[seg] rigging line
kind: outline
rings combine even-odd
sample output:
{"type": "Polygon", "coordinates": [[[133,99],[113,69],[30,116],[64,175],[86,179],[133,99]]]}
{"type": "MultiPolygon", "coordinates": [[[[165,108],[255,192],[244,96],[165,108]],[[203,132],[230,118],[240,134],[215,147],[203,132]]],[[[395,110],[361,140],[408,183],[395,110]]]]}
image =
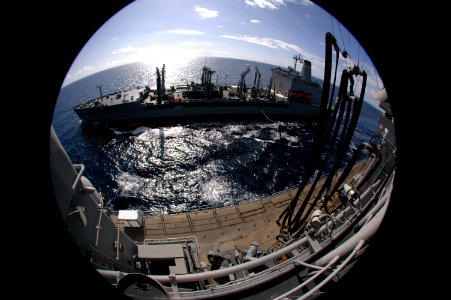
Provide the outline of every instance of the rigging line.
{"type": "MultiPolygon", "coordinates": [[[[365,64],[366,54],[364,51],[363,63],[362,64],[362,68],[360,69],[364,70],[365,68],[365,64]]],[[[359,85],[360,75],[357,79],[357,81],[355,87],[353,91],[354,92],[357,87],[358,83],[359,85]]]]}
{"type": "Polygon", "coordinates": [[[340,23],[337,21],[338,26],[342,40],[343,44],[343,49],[346,50],[345,48],[345,44],[342,33],[340,23]]]}
{"type": "Polygon", "coordinates": [[[373,72],[375,76],[376,80],[377,88],[379,92],[380,89],[378,83],[378,76],[376,72],[374,66],[373,68],[373,72]]]}
{"type": "Polygon", "coordinates": [[[278,122],[271,119],[267,116],[263,110],[261,110],[262,114],[271,122],[273,123],[277,123],[278,122]]]}
{"type": "Polygon", "coordinates": [[[349,49],[351,49],[351,35],[348,30],[348,41],[349,49]]]}
{"type": "Polygon", "coordinates": [[[365,62],[366,58],[366,54],[364,51],[364,56],[363,60],[362,69],[365,69],[365,62]]]}
{"type": "Polygon", "coordinates": [[[358,47],[357,50],[358,50],[357,55],[358,53],[357,57],[358,55],[357,59],[358,58],[357,66],[359,66],[360,58],[360,47],[358,47]]]}
{"type": "Polygon", "coordinates": [[[339,55],[340,55],[338,46],[336,44],[336,40],[335,40],[334,51],[335,49],[336,58],[334,76],[332,88],[332,93],[331,91],[328,107],[328,111],[331,111],[333,99],[334,98],[336,81],[337,75],[337,71],[339,60],[339,55]]]}
{"type": "Polygon", "coordinates": [[[331,16],[331,20],[332,32],[335,37],[333,22],[333,18],[331,14],[330,18],[331,16]]]}

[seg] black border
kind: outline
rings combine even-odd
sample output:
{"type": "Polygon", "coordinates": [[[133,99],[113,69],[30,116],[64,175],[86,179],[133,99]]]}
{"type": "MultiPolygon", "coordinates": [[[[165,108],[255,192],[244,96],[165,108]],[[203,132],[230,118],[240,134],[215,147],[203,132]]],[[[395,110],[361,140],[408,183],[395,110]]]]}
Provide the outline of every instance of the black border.
{"type": "MultiPolygon", "coordinates": [[[[62,82],[71,64],[80,50],[96,30],[112,15],[131,1],[115,0],[49,4],[41,3],[36,8],[30,7],[22,17],[29,25],[29,31],[17,36],[21,50],[34,49],[30,64],[18,71],[23,74],[35,70],[42,72],[42,76],[35,73],[28,88],[39,93],[25,103],[31,107],[22,115],[27,131],[31,125],[37,132],[33,146],[27,141],[26,152],[31,150],[39,154],[33,164],[36,170],[48,170],[45,178],[32,178],[38,182],[30,187],[31,192],[27,199],[32,223],[24,219],[23,230],[28,234],[21,243],[22,252],[16,254],[30,259],[30,265],[19,268],[22,274],[34,273],[34,277],[27,282],[29,288],[17,290],[19,294],[28,292],[32,295],[54,296],[68,298],[86,298],[115,299],[115,293],[84,259],[76,249],[75,244],[58,216],[56,201],[52,202],[53,194],[48,166],[48,134],[54,105],[62,82]],[[41,196],[43,191],[47,197],[37,197],[37,192],[41,196]]],[[[417,289],[412,286],[413,268],[409,265],[411,239],[417,236],[409,230],[406,215],[413,213],[409,206],[414,206],[416,201],[406,204],[406,199],[415,199],[414,194],[409,188],[415,175],[408,172],[410,166],[411,134],[408,127],[417,122],[418,108],[404,106],[402,102],[411,100],[409,82],[404,75],[409,72],[410,48],[413,36],[402,24],[411,24],[415,21],[405,13],[404,7],[395,7],[388,1],[358,1],[346,0],[336,1],[318,0],[313,1],[331,13],[352,32],[369,54],[385,83],[394,110],[398,143],[398,163],[395,190],[386,218],[367,252],[362,259],[338,285],[320,298],[327,299],[376,299],[408,296],[417,289]]]]}

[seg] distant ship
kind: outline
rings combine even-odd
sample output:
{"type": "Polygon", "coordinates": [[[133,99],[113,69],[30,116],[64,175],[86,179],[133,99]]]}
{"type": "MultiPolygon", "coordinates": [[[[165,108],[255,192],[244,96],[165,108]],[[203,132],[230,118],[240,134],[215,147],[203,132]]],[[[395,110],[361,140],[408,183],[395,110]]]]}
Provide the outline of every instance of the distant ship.
{"type": "Polygon", "coordinates": [[[338,52],[335,38],[329,32],[326,36],[325,74],[319,122],[316,127],[315,139],[302,180],[298,185],[284,191],[248,202],[169,214],[148,211],[128,210],[113,212],[106,206],[102,196],[84,175],[85,167],[82,163],[73,165],[52,128],[50,142],[50,164],[57,203],[69,230],[83,254],[104,278],[109,280],[119,293],[134,299],[294,299],[313,299],[326,292],[329,286],[343,277],[371,244],[371,239],[381,224],[390,201],[395,174],[396,144],[390,98],[382,91],[376,95],[384,112],[378,119],[380,126],[371,140],[352,148],[352,157],[346,158],[361,110],[367,77],[366,73],[358,68],[342,70],[338,95],[334,104],[328,103],[331,93],[332,46],[338,52]],[[362,79],[362,87],[358,98],[349,88],[354,76],[362,79]],[[326,173],[327,163],[333,161],[333,167],[326,173]],[[362,161],[358,160],[362,153],[365,157],[362,161]]]}
{"type": "Polygon", "coordinates": [[[294,56],[295,62],[294,67],[283,68],[277,67],[272,69],[272,75],[268,87],[263,90],[260,86],[261,73],[255,66],[255,76],[252,88],[246,88],[245,77],[250,71],[249,64],[241,74],[241,78],[236,86],[216,86],[212,81],[212,74],[216,72],[205,65],[202,70],[201,83],[196,83],[174,86],[167,90],[165,86],[165,64],[161,71],[157,68],[156,72],[157,82],[156,90],[147,86],[125,91],[120,91],[104,95],[99,85],[100,97],[78,105],[73,108],[81,120],[88,124],[106,126],[127,125],[157,123],[167,123],[225,119],[255,119],[302,120],[315,119],[319,113],[319,106],[322,89],[320,85],[311,79],[311,61],[303,60],[298,56],[294,56]],[[301,72],[295,70],[297,61],[301,61],[303,65],[301,72]]]}

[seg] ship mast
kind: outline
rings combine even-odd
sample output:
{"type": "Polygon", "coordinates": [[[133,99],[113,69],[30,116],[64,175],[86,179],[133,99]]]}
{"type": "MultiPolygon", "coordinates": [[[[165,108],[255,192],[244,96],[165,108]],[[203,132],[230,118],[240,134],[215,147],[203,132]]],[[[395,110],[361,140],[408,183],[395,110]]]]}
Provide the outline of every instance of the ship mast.
{"type": "Polygon", "coordinates": [[[157,102],[158,104],[162,104],[162,100],[161,85],[161,78],[159,69],[157,66],[156,70],[157,84],[157,102]]]}
{"type": "Polygon", "coordinates": [[[301,63],[303,63],[304,60],[301,58],[300,54],[293,56],[294,62],[294,71],[296,71],[296,67],[298,60],[301,63]]]}
{"type": "Polygon", "coordinates": [[[104,85],[101,84],[99,84],[95,87],[99,88],[100,94],[100,98],[104,97],[103,96],[102,91],[102,86],[104,85]]]}
{"type": "Polygon", "coordinates": [[[255,73],[254,82],[251,93],[252,98],[257,98],[259,94],[260,86],[261,74],[256,65],[255,67],[255,73]]]}
{"type": "Polygon", "coordinates": [[[243,91],[245,87],[245,76],[250,72],[250,68],[248,64],[247,63],[247,68],[241,73],[241,77],[239,87],[239,98],[242,99],[245,97],[245,90],[243,93],[243,91]]]}
{"type": "Polygon", "coordinates": [[[165,65],[164,63],[162,68],[161,75],[161,88],[163,92],[163,95],[166,91],[165,86],[165,75],[166,71],[165,69],[165,65]]]}

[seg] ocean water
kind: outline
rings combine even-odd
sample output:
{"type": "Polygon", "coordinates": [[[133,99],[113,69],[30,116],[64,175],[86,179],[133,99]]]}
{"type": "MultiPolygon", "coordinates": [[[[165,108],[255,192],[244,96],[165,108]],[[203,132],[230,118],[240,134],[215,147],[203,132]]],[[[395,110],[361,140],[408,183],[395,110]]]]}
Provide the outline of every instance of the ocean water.
{"type": "MultiPolygon", "coordinates": [[[[80,121],[72,108],[78,104],[99,96],[97,85],[101,84],[104,93],[145,85],[155,86],[155,66],[138,63],[133,63],[106,70],[84,78],[62,88],[54,111],[53,126],[73,163],[83,163],[86,167],[85,175],[103,195],[108,206],[113,210],[130,209],[178,211],[204,205],[219,205],[247,200],[277,192],[299,183],[303,173],[306,160],[313,142],[314,130],[313,125],[291,122],[213,122],[161,127],[140,127],[126,130],[116,127],[106,134],[90,134],[84,131],[80,121]]],[[[270,79],[272,65],[243,60],[224,58],[198,58],[178,67],[166,65],[167,74],[166,87],[172,84],[181,84],[192,81],[200,82],[201,70],[205,63],[217,72],[217,80],[214,74],[212,79],[220,84],[237,84],[241,73],[248,63],[252,71],[246,76],[247,86],[251,86],[254,78],[254,65],[262,72],[261,86],[266,87],[270,79]]],[[[370,139],[378,125],[377,118],[379,111],[365,102],[351,147],[370,139]]]]}

